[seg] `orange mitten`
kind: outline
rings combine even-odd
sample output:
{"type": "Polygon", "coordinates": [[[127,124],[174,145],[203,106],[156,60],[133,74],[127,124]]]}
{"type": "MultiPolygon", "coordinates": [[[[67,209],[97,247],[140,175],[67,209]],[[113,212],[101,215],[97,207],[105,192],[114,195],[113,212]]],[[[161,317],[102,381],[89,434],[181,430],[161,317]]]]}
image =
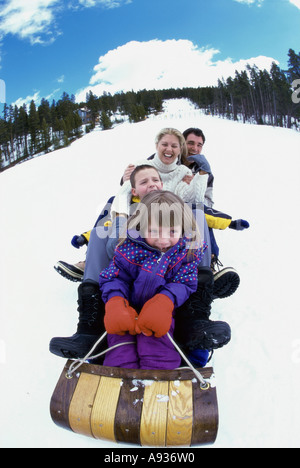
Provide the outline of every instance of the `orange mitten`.
{"type": "Polygon", "coordinates": [[[171,299],[167,296],[163,294],[157,294],[151,299],[146,302],[141,311],[136,322],[136,326],[135,329],[137,333],[142,333],[147,336],[151,336],[153,332],[157,338],[161,337],[167,333],[170,329],[172,322],[172,313],[174,308],[174,304],[171,299]]]}
{"type": "Polygon", "coordinates": [[[132,335],[136,335],[135,326],[136,319],[138,316],[136,311],[131,307],[126,299],[122,297],[116,296],[108,300],[105,306],[105,310],[104,323],[106,331],[110,334],[125,335],[126,332],[128,332],[132,335]]]}

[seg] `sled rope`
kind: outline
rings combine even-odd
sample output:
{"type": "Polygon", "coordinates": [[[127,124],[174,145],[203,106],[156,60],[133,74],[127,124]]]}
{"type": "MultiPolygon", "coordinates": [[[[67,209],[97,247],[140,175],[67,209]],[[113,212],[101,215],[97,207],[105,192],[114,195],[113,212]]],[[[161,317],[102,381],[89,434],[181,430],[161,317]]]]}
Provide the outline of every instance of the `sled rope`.
{"type": "MultiPolygon", "coordinates": [[[[117,344],[107,349],[96,355],[91,355],[97,347],[106,336],[108,332],[105,332],[98,340],[87,354],[87,355],[80,359],[75,360],[70,366],[67,372],[66,377],[69,379],[71,379],[74,372],[76,372],[87,359],[95,359],[118,347],[129,344],[136,344],[133,342],[126,342],[117,344]]],[[[167,333],[169,339],[175,348],[181,356],[186,362],[189,368],[192,370],[196,377],[200,382],[200,388],[206,391],[209,387],[209,383],[205,380],[201,374],[191,363],[171,336],[167,333]]]]}
{"type": "Polygon", "coordinates": [[[111,350],[124,345],[129,344],[135,344],[132,342],[126,342],[118,344],[115,345],[105,350],[98,354],[94,355],[92,355],[93,352],[105,337],[107,334],[107,332],[104,332],[104,333],[93,346],[89,352],[88,351],[87,355],[80,359],[75,360],[71,365],[68,370],[67,373],[67,378],[72,378],[72,374],[88,359],[95,359],[106,353],[111,350]]]}
{"type": "Polygon", "coordinates": [[[209,383],[205,380],[201,374],[192,364],[185,355],[177,344],[170,335],[168,332],[167,335],[175,348],[181,356],[186,362],[188,366],[193,372],[198,380],[200,381],[200,385],[201,389],[205,390],[209,388],[209,383]]]}

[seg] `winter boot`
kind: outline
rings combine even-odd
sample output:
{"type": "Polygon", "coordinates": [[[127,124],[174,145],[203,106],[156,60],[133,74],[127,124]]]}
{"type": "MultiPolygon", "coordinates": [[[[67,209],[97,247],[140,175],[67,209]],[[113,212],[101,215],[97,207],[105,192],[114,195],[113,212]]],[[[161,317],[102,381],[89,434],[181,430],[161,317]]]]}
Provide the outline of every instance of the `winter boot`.
{"type": "Polygon", "coordinates": [[[238,274],[234,268],[230,267],[227,267],[214,274],[214,280],[213,299],[220,299],[228,297],[235,293],[235,292],[239,286],[240,282],[240,278],[238,274]]]}
{"type": "MultiPolygon", "coordinates": [[[[103,320],[105,311],[104,303],[102,302],[101,295],[98,284],[94,282],[85,281],[78,287],[78,304],[79,320],[76,333],[70,337],[56,337],[51,339],[49,348],[51,353],[65,358],[72,359],[82,358],[88,354],[94,344],[99,338],[104,333],[105,329],[103,320]]],[[[100,348],[96,348],[95,353],[99,352],[100,348]]],[[[99,344],[102,350],[103,345],[99,344]]]]}
{"type": "Polygon", "coordinates": [[[239,286],[240,282],[240,278],[236,270],[232,267],[220,268],[224,266],[223,265],[218,258],[214,255],[211,262],[211,267],[214,277],[213,299],[219,299],[228,297],[232,295],[236,291],[239,286]]]}
{"type": "Polygon", "coordinates": [[[198,275],[198,287],[196,292],[192,294],[188,301],[182,306],[176,310],[175,319],[175,330],[174,337],[183,348],[188,352],[195,349],[208,350],[218,349],[228,343],[231,338],[231,331],[230,327],[226,322],[209,320],[211,312],[211,304],[213,300],[213,296],[214,280],[212,270],[208,267],[199,268],[198,275]]]}
{"type": "Polygon", "coordinates": [[[81,282],[83,278],[85,263],[84,261],[79,262],[76,264],[69,264],[63,261],[58,261],[54,268],[60,275],[66,278],[71,281],[76,282],[81,282]]]}
{"type": "Polygon", "coordinates": [[[210,360],[212,356],[213,351],[211,351],[211,354],[208,350],[196,349],[190,351],[187,357],[192,364],[193,365],[198,368],[202,368],[206,366],[206,365],[210,360]]]}

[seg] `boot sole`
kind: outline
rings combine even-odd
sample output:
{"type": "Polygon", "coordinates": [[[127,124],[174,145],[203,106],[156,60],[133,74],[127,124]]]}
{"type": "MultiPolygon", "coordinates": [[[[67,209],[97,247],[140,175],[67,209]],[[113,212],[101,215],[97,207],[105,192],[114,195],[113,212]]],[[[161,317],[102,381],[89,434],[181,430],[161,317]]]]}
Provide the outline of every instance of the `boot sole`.
{"type": "Polygon", "coordinates": [[[214,275],[214,280],[213,299],[230,297],[238,288],[240,283],[240,278],[237,272],[232,267],[228,267],[215,274],[214,275]]]}
{"type": "Polygon", "coordinates": [[[83,276],[83,272],[81,273],[77,273],[72,270],[67,268],[67,267],[60,265],[62,264],[58,264],[54,266],[54,268],[60,275],[73,282],[82,282],[83,276]]]}
{"type": "Polygon", "coordinates": [[[195,324],[193,335],[190,339],[188,345],[189,349],[194,349],[211,350],[218,349],[224,346],[230,342],[231,338],[231,330],[229,325],[225,322],[220,322],[216,321],[211,323],[205,326],[205,330],[199,329],[201,330],[197,331],[197,324],[195,324]]]}
{"type": "MultiPolygon", "coordinates": [[[[77,343],[73,343],[69,341],[66,343],[66,338],[53,338],[50,342],[49,347],[49,351],[53,354],[63,358],[72,359],[77,359],[85,357],[91,349],[94,344],[98,339],[100,337],[96,336],[92,342],[87,345],[83,346],[77,343]]],[[[93,354],[97,354],[98,347],[93,354]]]]}

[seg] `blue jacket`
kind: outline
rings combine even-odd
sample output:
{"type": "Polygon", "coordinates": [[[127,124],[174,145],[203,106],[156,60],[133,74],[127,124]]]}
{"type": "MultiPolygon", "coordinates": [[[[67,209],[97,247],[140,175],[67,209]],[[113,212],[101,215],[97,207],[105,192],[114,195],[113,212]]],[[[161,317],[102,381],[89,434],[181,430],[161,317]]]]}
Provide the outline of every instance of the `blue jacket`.
{"type": "Polygon", "coordinates": [[[165,253],[149,246],[142,237],[134,238],[128,232],[128,237],[122,245],[117,247],[114,258],[108,267],[100,275],[100,288],[102,292],[102,298],[105,303],[114,296],[123,296],[138,312],[148,300],[158,293],[164,294],[172,300],[176,308],[182,305],[197,288],[197,266],[201,261],[206,244],[201,249],[195,250],[188,257],[187,239],[183,238],[174,246],[165,253]]]}

